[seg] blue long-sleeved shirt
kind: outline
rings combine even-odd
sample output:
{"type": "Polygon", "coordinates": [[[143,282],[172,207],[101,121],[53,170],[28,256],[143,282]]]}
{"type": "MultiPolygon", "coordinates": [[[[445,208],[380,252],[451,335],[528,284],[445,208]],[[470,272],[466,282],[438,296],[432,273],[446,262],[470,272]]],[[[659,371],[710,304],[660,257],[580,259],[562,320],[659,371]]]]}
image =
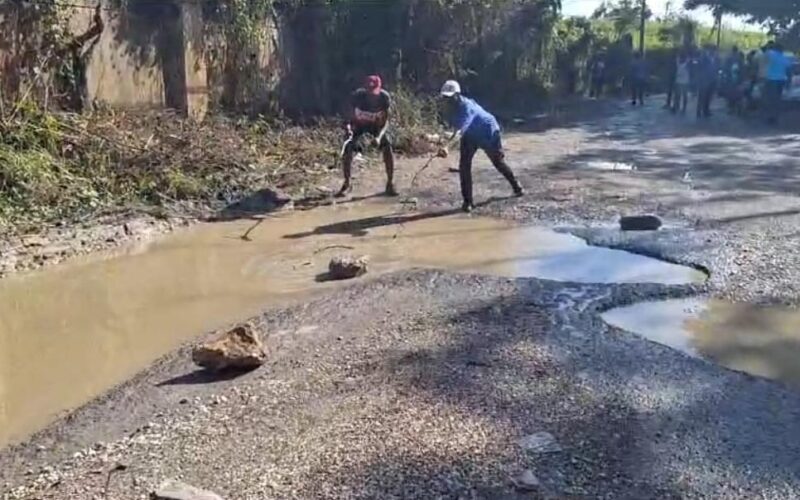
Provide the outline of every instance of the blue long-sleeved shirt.
{"type": "Polygon", "coordinates": [[[773,49],[766,53],[767,68],[766,69],[766,79],[772,81],[787,81],[789,78],[789,71],[793,63],[792,59],[781,52],[773,49]]]}
{"type": "Polygon", "coordinates": [[[480,147],[485,149],[493,147],[500,131],[500,125],[494,116],[473,100],[461,95],[458,99],[456,108],[449,118],[449,124],[461,133],[463,138],[467,140],[472,141],[480,147]]]}

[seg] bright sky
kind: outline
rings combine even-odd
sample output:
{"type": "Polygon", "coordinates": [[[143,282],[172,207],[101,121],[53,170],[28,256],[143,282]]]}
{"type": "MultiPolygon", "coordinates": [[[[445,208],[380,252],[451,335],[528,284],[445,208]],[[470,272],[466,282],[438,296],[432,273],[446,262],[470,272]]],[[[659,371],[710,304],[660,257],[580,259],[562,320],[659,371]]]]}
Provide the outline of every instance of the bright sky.
{"type": "MultiPolygon", "coordinates": [[[[598,7],[602,4],[602,0],[562,0],[563,14],[570,16],[590,16],[594,11],[598,7]]],[[[666,12],[667,4],[671,3],[673,11],[681,9],[684,0],[648,0],[648,5],[651,11],[657,16],[663,16],[666,12]]],[[[704,24],[713,25],[713,18],[709,12],[701,9],[689,12],[690,15],[704,24]]],[[[723,23],[725,26],[737,28],[744,26],[746,24],[740,20],[729,17],[724,19],[723,23]]]]}

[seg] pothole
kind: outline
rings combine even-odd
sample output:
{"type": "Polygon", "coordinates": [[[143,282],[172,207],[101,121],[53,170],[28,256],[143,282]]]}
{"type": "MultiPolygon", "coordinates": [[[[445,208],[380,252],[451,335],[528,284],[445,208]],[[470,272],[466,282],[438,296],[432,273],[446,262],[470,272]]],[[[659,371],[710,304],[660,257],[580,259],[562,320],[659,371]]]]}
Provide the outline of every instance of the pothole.
{"type": "Polygon", "coordinates": [[[252,219],[200,225],[145,245],[129,247],[121,251],[85,257],[57,267],[0,281],[0,444],[43,426],[61,411],[75,407],[128,378],[165,353],[198,334],[256,315],[267,306],[341,286],[336,283],[319,283],[314,278],[326,270],[330,257],[342,253],[370,255],[369,278],[413,267],[436,268],[509,277],[532,277],[573,282],[686,284],[703,281],[706,275],[693,269],[626,252],[589,246],[582,239],[541,227],[521,226],[501,220],[466,216],[456,212],[414,213],[399,211],[396,204],[363,204],[341,204],[335,209],[279,214],[256,225],[252,219]]]}
{"type": "Polygon", "coordinates": [[[609,311],[602,316],[607,323],[695,356],[705,358],[732,369],[785,382],[800,388],[800,310],[787,307],[767,307],[698,298],[642,303],[609,311]]]}

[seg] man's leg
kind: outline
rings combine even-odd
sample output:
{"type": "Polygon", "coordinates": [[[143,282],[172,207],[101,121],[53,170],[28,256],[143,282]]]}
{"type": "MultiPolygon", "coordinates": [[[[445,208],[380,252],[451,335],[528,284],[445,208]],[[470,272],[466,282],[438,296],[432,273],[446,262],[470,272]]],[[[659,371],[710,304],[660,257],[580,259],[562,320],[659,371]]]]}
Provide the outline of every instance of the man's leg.
{"type": "Polygon", "coordinates": [[[390,138],[385,134],[381,142],[380,147],[382,151],[386,172],[387,180],[385,194],[388,196],[397,196],[397,192],[394,186],[393,180],[394,176],[394,170],[395,162],[394,164],[393,146],[390,138]]]}
{"type": "Polygon", "coordinates": [[[671,109],[675,110],[675,105],[674,98],[676,97],[675,90],[675,85],[673,84],[668,85],[667,93],[666,102],[663,109],[671,109]]]}
{"type": "Polygon", "coordinates": [[[766,93],[768,97],[766,102],[768,121],[771,125],[777,123],[779,114],[782,94],[782,82],[774,81],[766,81],[765,87],[766,93]]]}
{"type": "Polygon", "coordinates": [[[346,146],[342,160],[343,176],[343,185],[335,197],[345,197],[352,189],[351,183],[352,165],[355,152],[352,142],[346,146]]]}
{"type": "Polygon", "coordinates": [[[682,93],[680,85],[675,85],[677,86],[673,86],[673,93],[671,99],[671,110],[673,114],[677,113],[680,109],[682,93]]]}
{"type": "Polygon", "coordinates": [[[697,108],[696,112],[697,118],[702,118],[703,114],[703,103],[705,96],[705,88],[700,86],[697,91],[697,108]]]}
{"type": "Polygon", "coordinates": [[[336,197],[343,197],[352,191],[351,179],[352,173],[352,166],[355,155],[358,149],[358,145],[364,133],[364,130],[355,130],[351,139],[345,148],[342,160],[343,174],[343,184],[340,190],[336,195],[336,197]]]}
{"type": "Polygon", "coordinates": [[[460,147],[459,170],[460,182],[463,202],[462,209],[466,212],[470,212],[474,206],[473,199],[472,172],[472,161],[477,150],[477,147],[469,141],[462,139],[460,147]]]}
{"type": "Polygon", "coordinates": [[[505,155],[500,136],[498,134],[493,148],[486,150],[486,153],[496,170],[501,173],[511,186],[515,195],[520,196],[524,195],[524,190],[516,178],[513,172],[506,162],[505,159],[505,155]]]}

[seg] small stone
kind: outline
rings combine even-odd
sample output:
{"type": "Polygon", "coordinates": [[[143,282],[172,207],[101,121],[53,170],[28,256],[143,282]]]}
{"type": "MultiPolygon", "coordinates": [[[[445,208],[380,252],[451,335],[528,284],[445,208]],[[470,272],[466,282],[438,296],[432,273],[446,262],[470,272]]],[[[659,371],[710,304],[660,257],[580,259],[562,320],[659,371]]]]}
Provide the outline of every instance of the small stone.
{"type": "Polygon", "coordinates": [[[338,256],[331,259],[329,266],[329,275],[332,280],[346,280],[365,275],[368,269],[368,256],[355,257],[351,256],[338,256]]]}
{"type": "Polygon", "coordinates": [[[219,338],[196,347],[191,355],[193,360],[197,365],[212,371],[219,371],[228,369],[247,370],[254,369],[264,364],[266,357],[264,347],[256,331],[249,325],[239,325],[219,338]]]}
{"type": "Polygon", "coordinates": [[[224,500],[220,496],[212,492],[200,489],[176,480],[167,480],[161,484],[159,488],[151,494],[151,500],[224,500]]]}
{"type": "Polygon", "coordinates": [[[71,250],[68,245],[49,245],[43,247],[37,252],[36,256],[44,260],[51,259],[64,256],[68,254],[71,250]]]}
{"type": "Polygon", "coordinates": [[[622,217],[620,220],[620,226],[622,231],[654,231],[660,229],[663,224],[659,217],[652,215],[643,215],[641,216],[634,216],[622,217]]]}
{"type": "Polygon", "coordinates": [[[35,235],[31,235],[23,238],[22,242],[25,247],[42,247],[47,246],[50,242],[48,239],[42,236],[35,235]]]}
{"type": "Polygon", "coordinates": [[[540,481],[536,476],[531,470],[525,470],[518,475],[514,480],[514,485],[519,489],[523,491],[534,491],[538,489],[540,485],[540,481]]]}
{"type": "Polygon", "coordinates": [[[156,230],[153,225],[146,220],[137,219],[129,221],[123,224],[122,231],[126,236],[148,236],[156,230]]]}
{"type": "Polygon", "coordinates": [[[557,453],[562,451],[562,447],[558,443],[552,434],[545,432],[540,432],[523,437],[517,442],[521,447],[527,451],[538,453],[557,453]]]}

